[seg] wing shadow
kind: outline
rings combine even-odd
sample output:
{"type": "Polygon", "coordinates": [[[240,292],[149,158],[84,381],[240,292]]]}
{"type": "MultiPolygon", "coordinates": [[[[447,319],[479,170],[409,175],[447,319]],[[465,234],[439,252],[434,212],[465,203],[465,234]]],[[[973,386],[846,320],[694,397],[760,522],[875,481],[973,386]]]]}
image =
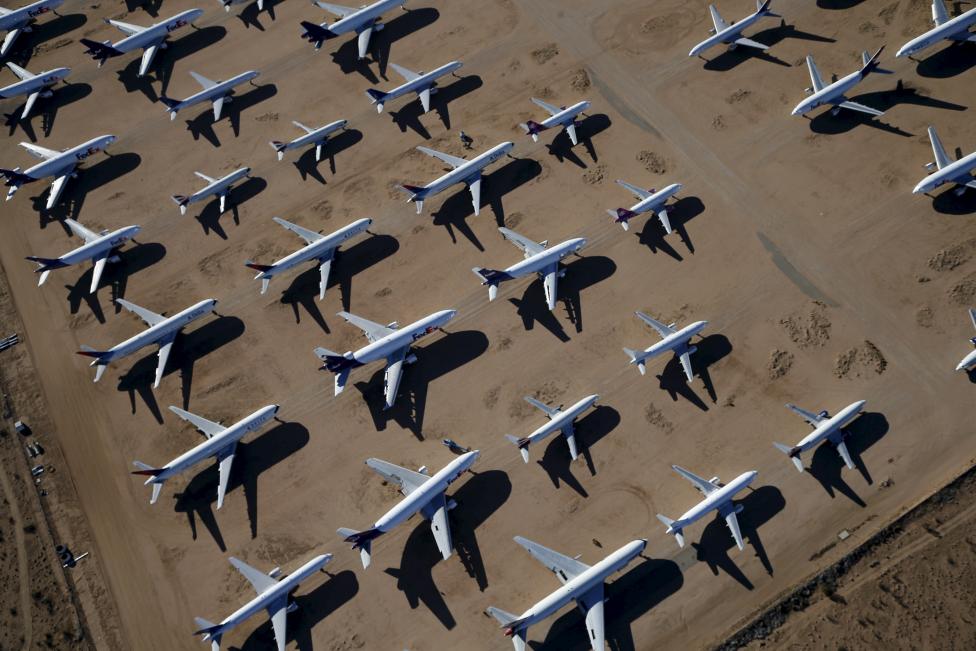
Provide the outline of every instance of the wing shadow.
{"type": "Polygon", "coordinates": [[[134,153],[121,153],[107,156],[89,167],[77,170],[78,175],[77,179],[69,179],[59,202],[48,211],[45,206],[50,190],[50,184],[46,179],[40,183],[47,183],[46,189],[38,196],[32,198],[33,207],[40,215],[42,227],[46,223],[52,221],[62,221],[66,217],[77,218],[88,194],[93,191],[135,170],[141,163],[141,157],[134,153]]]}
{"type": "MultiPolygon", "coordinates": [[[[843,495],[862,508],[867,505],[842,476],[844,472],[849,472],[833,445],[825,441],[815,451],[805,472],[816,479],[831,498],[835,498],[837,493],[843,495]]],[[[889,427],[888,421],[881,413],[865,412],[845,429],[845,442],[856,467],[867,485],[871,485],[873,480],[861,457],[862,453],[872,446],[887,434],[889,427]]]]}
{"type": "Polygon", "coordinates": [[[124,298],[129,277],[158,262],[166,255],[166,248],[160,243],[143,243],[124,250],[118,254],[120,259],[117,263],[108,263],[94,294],[89,293],[93,271],[93,267],[88,267],[72,286],[64,286],[69,290],[67,297],[71,314],[78,314],[82,301],[86,303],[99,323],[106,323],[97,294],[97,289],[107,286],[111,286],[111,296],[113,304],[116,298],[124,298]]]}
{"type": "MultiPolygon", "coordinates": [[[[698,196],[685,196],[674,202],[668,209],[668,216],[673,233],[677,233],[691,255],[695,250],[686,227],[687,223],[699,215],[704,211],[704,205],[698,196]]],[[[655,254],[660,251],[679,261],[683,260],[681,254],[667,241],[665,232],[656,214],[647,213],[647,218],[640,233],[636,234],[641,244],[646,246],[655,254]]]]}
{"type": "MultiPolygon", "coordinates": [[[[596,476],[596,469],[591,456],[591,447],[609,434],[619,425],[621,418],[618,411],[606,405],[600,405],[577,421],[576,436],[580,454],[584,459],[591,476],[596,476]]],[[[559,432],[554,432],[550,437],[542,458],[536,463],[545,470],[556,489],[560,489],[560,481],[586,499],[588,493],[572,471],[572,462],[565,437],[559,432]]]]}
{"type": "Polygon", "coordinates": [[[50,98],[40,98],[35,106],[35,111],[24,120],[19,117],[23,109],[24,104],[19,104],[12,113],[5,114],[5,126],[9,127],[9,135],[13,135],[19,125],[31,141],[36,143],[37,137],[33,127],[33,118],[41,115],[41,127],[44,137],[49,137],[53,131],[55,120],[59,110],[90,95],[93,87],[85,83],[66,83],[60,87],[52,90],[53,94],[50,98]]]}
{"type": "MultiPolygon", "coordinates": [[[[235,226],[240,226],[239,206],[248,201],[261,192],[267,187],[267,182],[261,177],[250,177],[243,183],[231,189],[227,197],[227,209],[224,214],[230,212],[235,226]]],[[[195,218],[200,224],[206,236],[212,232],[222,239],[227,241],[228,237],[220,222],[221,217],[219,197],[215,197],[209,201],[195,218]]]]}
{"type": "MultiPolygon", "coordinates": [[[[698,350],[691,355],[692,369],[694,376],[701,378],[705,389],[710,399],[713,404],[717,402],[717,395],[709,371],[709,367],[732,352],[733,347],[728,338],[720,334],[714,334],[703,338],[695,345],[698,350]]],[[[672,355],[661,374],[657,376],[660,383],[659,387],[668,393],[673,401],[677,401],[679,394],[702,411],[708,411],[708,406],[690,386],[677,356],[672,355]]]]}
{"type": "MultiPolygon", "coordinates": [[[[596,163],[598,159],[592,143],[592,138],[611,126],[612,122],[606,114],[593,114],[584,118],[577,126],[577,140],[586,150],[592,162],[596,163]]],[[[559,131],[550,143],[546,145],[549,154],[556,158],[558,162],[568,161],[586,170],[587,166],[576,154],[573,150],[574,146],[565,130],[560,127],[559,131]]]]}

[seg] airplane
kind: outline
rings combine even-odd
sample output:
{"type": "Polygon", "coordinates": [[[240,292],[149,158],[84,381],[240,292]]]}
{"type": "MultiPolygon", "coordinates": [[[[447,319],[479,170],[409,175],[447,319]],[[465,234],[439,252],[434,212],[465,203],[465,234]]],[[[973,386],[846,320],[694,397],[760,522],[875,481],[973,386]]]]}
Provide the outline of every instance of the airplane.
{"type": "Polygon", "coordinates": [[[599,395],[590,395],[580,400],[564,411],[561,406],[557,408],[550,407],[527,395],[524,400],[546,414],[550,420],[525,437],[517,437],[510,435],[506,435],[507,439],[517,446],[525,463],[529,462],[529,446],[544,439],[554,432],[561,431],[567,442],[571,458],[574,462],[578,457],[575,435],[574,424],[577,417],[592,406],[599,399],[599,395]]]}
{"type": "Polygon", "coordinates": [[[345,541],[352,543],[354,549],[359,549],[363,568],[368,568],[371,562],[371,542],[406,521],[418,512],[431,523],[431,530],[443,559],[447,560],[452,556],[453,550],[447,512],[457,506],[455,500],[448,500],[445,493],[447,488],[470,468],[480,455],[480,451],[474,450],[457,457],[431,477],[428,473],[426,467],[422,467],[416,472],[376,458],[369,458],[365,463],[387,481],[397,485],[404,498],[380,518],[367,530],[359,531],[342,527],[336,531],[345,541]]]}
{"type": "Polygon", "coordinates": [[[684,547],[683,529],[715,510],[724,518],[740,551],[744,549],[744,544],[736,515],[744,510],[742,505],[733,505],[732,500],[737,493],[751,484],[758,474],[757,470],[743,473],[727,484],[722,485],[717,477],[706,480],[676,465],[671,465],[674,470],[693,484],[703,494],[703,500],[686,512],[676,521],[658,513],[657,518],[668,527],[666,533],[674,535],[680,547],[684,547]]]}
{"type": "Polygon", "coordinates": [[[401,76],[405,79],[405,83],[387,92],[371,88],[367,89],[366,93],[376,107],[378,113],[382,113],[385,103],[412,92],[419,96],[425,115],[430,109],[431,96],[437,92],[437,79],[449,74],[456,76],[456,71],[462,67],[462,63],[458,61],[453,61],[426,73],[422,72],[415,72],[391,62],[389,65],[401,76]]]}
{"type": "Polygon", "coordinates": [[[176,337],[184,327],[193,321],[213,311],[217,303],[217,299],[207,299],[199,302],[170,317],[165,317],[123,299],[115,299],[115,303],[140,317],[150,327],[105,351],[99,351],[89,346],[82,345],[77,354],[93,358],[90,366],[96,366],[95,382],[99,381],[109,363],[127,356],[148,345],[159,344],[158,361],[153,388],[158,388],[176,337]]]}
{"type": "Polygon", "coordinates": [[[368,218],[360,219],[328,235],[323,235],[296,225],[278,217],[272,217],[273,221],[296,234],[306,242],[306,246],[267,266],[250,261],[244,262],[246,266],[259,272],[254,278],[262,280],[261,295],[265,294],[271,278],[304,262],[315,261],[320,271],[320,284],[319,301],[324,298],[332,262],[340,245],[347,240],[367,230],[373,221],[368,218]]]}
{"type": "Polygon", "coordinates": [[[833,105],[831,114],[836,116],[842,108],[859,112],[874,116],[883,115],[882,111],[848,100],[843,94],[858,84],[871,72],[886,74],[891,74],[891,71],[879,67],[878,57],[884,49],[882,45],[872,57],[866,51],[862,53],[862,67],[858,70],[847,75],[827,85],[824,84],[812,55],[806,56],[812,87],[805,89],[810,96],[799,103],[791,112],[792,116],[803,115],[820,106],[827,104],[833,105]]]}
{"type": "Polygon", "coordinates": [[[97,152],[103,151],[118,138],[113,135],[103,135],[62,151],[57,151],[26,142],[18,143],[33,156],[43,161],[23,171],[18,166],[13,169],[0,169],[0,175],[5,179],[8,189],[6,200],[10,200],[21,186],[48,177],[55,177],[44,209],[49,210],[56,204],[62,193],[69,178],[76,177],[78,165],[97,152]]]}
{"type": "Polygon", "coordinates": [[[909,41],[896,52],[896,57],[910,56],[943,40],[949,40],[955,42],[976,41],[976,34],[969,32],[969,27],[976,23],[976,9],[972,9],[950,19],[943,0],[932,0],[932,18],[935,26],[921,35],[909,41]]]}
{"type": "Polygon", "coordinates": [[[689,344],[690,340],[697,335],[708,325],[707,321],[697,321],[679,330],[675,328],[675,324],[665,325],[644,313],[636,310],[635,315],[658,332],[662,340],[641,351],[624,348],[624,352],[630,357],[630,363],[637,365],[639,371],[642,376],[646,374],[646,361],[666,351],[670,351],[677,355],[689,383],[693,381],[693,372],[690,355],[697,351],[697,347],[689,344]]]}
{"type": "Polygon", "coordinates": [[[318,163],[321,159],[322,149],[331,134],[339,130],[345,130],[347,120],[338,120],[320,127],[311,128],[297,121],[291,123],[306,133],[289,142],[271,141],[270,144],[276,152],[279,161],[283,160],[285,152],[303,147],[309,144],[315,144],[315,159],[318,163]]]}
{"type": "Polygon", "coordinates": [[[177,113],[181,110],[205,101],[212,101],[214,121],[220,120],[223,105],[232,102],[231,94],[236,86],[246,82],[253,84],[253,79],[257,78],[260,73],[254,70],[250,70],[235,76],[225,81],[214,81],[190,70],[190,74],[204,89],[182,100],[177,100],[164,96],[160,96],[160,101],[167,107],[166,111],[170,114],[170,119],[175,120],[177,113]]]}
{"type": "Polygon", "coordinates": [[[971,171],[976,167],[976,151],[953,162],[948,156],[934,127],[928,126],[928,134],[932,147],[935,161],[924,165],[930,172],[933,168],[937,169],[920,181],[913,190],[913,194],[927,193],[945,183],[953,183],[959,186],[954,191],[957,196],[961,196],[967,187],[976,189],[976,179],[971,171]]]}
{"type": "MultiPolygon", "coordinates": [[[[231,6],[241,4],[245,4],[251,2],[251,0],[217,0],[222,5],[226,12],[230,12],[231,6]]],[[[257,8],[259,12],[264,10],[264,0],[257,0],[257,8]]]]}
{"type": "Polygon", "coordinates": [[[57,258],[48,258],[29,256],[26,259],[39,265],[35,272],[40,273],[38,286],[43,285],[52,270],[67,267],[90,259],[94,264],[89,293],[95,294],[107,262],[119,262],[118,250],[125,242],[135,237],[142,228],[136,225],[129,226],[112,231],[104,230],[98,233],[86,228],[74,220],[66,217],[65,221],[72,233],[86,241],[83,245],[57,258]]]}
{"type": "Polygon", "coordinates": [[[218,196],[220,204],[219,209],[220,215],[225,211],[227,197],[232,189],[232,185],[242,178],[248,177],[251,171],[249,167],[242,167],[218,179],[212,178],[199,172],[194,172],[194,174],[208,183],[205,187],[188,196],[176,194],[170,198],[179,206],[181,214],[186,215],[188,204],[195,203],[214,195],[218,196]]]}
{"type": "Polygon", "coordinates": [[[553,127],[559,126],[563,128],[574,146],[578,144],[576,128],[580,125],[575,118],[590,108],[590,101],[581,101],[568,107],[557,107],[547,103],[540,99],[532,97],[531,101],[551,115],[540,123],[530,120],[520,125],[535,142],[539,142],[539,134],[543,131],[553,127]]]}
{"type": "Polygon", "coordinates": [[[537,243],[505,227],[498,227],[504,238],[523,251],[525,259],[502,270],[498,270],[475,267],[471,270],[481,279],[483,285],[488,285],[489,302],[497,297],[498,287],[500,283],[534,273],[543,279],[543,285],[549,310],[554,311],[557,299],[557,279],[566,273],[559,265],[561,260],[571,254],[577,254],[587,243],[586,238],[574,238],[547,249],[548,239],[537,243]]]}
{"type": "Polygon", "coordinates": [[[774,442],[773,446],[788,456],[798,471],[802,473],[804,469],[800,454],[816,447],[824,440],[830,441],[835,447],[848,469],[854,469],[855,465],[846,446],[847,433],[843,429],[860,414],[867,401],[860,400],[845,407],[832,417],[826,410],[815,413],[803,409],[793,404],[786,404],[787,408],[804,418],[814,429],[795,446],[789,446],[774,442]]]}
{"type": "Polygon", "coordinates": [[[28,5],[12,10],[0,8],[0,31],[6,31],[7,33],[0,47],[0,57],[4,57],[10,52],[17,37],[20,33],[33,31],[31,25],[35,22],[38,16],[51,12],[57,14],[55,10],[63,4],[64,0],[40,0],[28,5]]]}
{"type": "Polygon", "coordinates": [[[577,606],[583,613],[592,651],[601,651],[605,650],[604,595],[605,582],[609,576],[623,569],[635,558],[642,555],[647,543],[644,539],[633,540],[592,566],[579,561],[579,556],[569,557],[518,535],[513,539],[555,575],[563,585],[520,615],[516,615],[491,606],[485,611],[500,622],[506,635],[511,637],[515,651],[525,651],[528,627],[549,617],[571,601],[575,601],[577,606]]]}
{"type": "Polygon", "coordinates": [[[330,25],[326,22],[319,24],[306,21],[300,22],[305,31],[300,35],[314,45],[317,52],[325,41],[353,31],[357,34],[359,59],[365,59],[367,54],[372,33],[383,29],[385,25],[378,21],[381,15],[394,7],[404,8],[406,0],[379,0],[371,4],[356,8],[323,2],[313,2],[319,7],[339,17],[337,21],[330,25]]]}
{"type": "Polygon", "coordinates": [[[15,64],[9,62],[5,65],[21,80],[0,89],[0,99],[8,99],[27,94],[27,99],[20,117],[25,120],[39,97],[49,98],[54,94],[50,88],[70,75],[72,69],[65,67],[56,68],[35,74],[15,64]]]}
{"type": "Polygon", "coordinates": [[[237,444],[246,435],[261,428],[277,414],[280,405],[267,405],[231,425],[226,427],[218,422],[213,422],[174,406],[169,407],[170,411],[193,425],[208,439],[180,455],[162,467],[154,467],[139,461],[132,462],[140,470],[132,471],[133,475],[147,476],[146,485],[152,484],[152,493],[150,504],[156,504],[164,482],[210,457],[216,457],[219,470],[219,480],[217,494],[217,509],[221,508],[223,503],[237,444]]]}
{"type": "Polygon", "coordinates": [[[439,159],[452,167],[453,169],[423,187],[402,184],[398,187],[411,195],[407,202],[416,202],[418,215],[422,213],[424,199],[435,195],[457,183],[466,183],[471,193],[475,216],[479,215],[480,207],[480,194],[483,169],[509,153],[514,146],[513,142],[503,142],[470,160],[443,153],[421,146],[416,148],[423,153],[439,159]]]}
{"type": "MultiPolygon", "coordinates": [[[[968,372],[976,369],[976,349],[964,357],[956,367],[956,371],[964,370],[964,371],[968,372]]],[[[974,328],[976,328],[976,309],[970,308],[969,312],[974,328]]],[[[970,341],[976,348],[976,337],[972,337],[970,341]]]]}
{"type": "Polygon", "coordinates": [[[167,40],[172,32],[186,25],[190,25],[204,13],[199,9],[191,9],[180,13],[147,27],[143,27],[110,19],[105,21],[123,32],[126,36],[114,44],[108,40],[100,42],[84,38],[80,39],[81,43],[87,47],[86,53],[98,62],[99,68],[109,59],[139,49],[143,51],[137,76],[142,77],[146,75],[158,50],[167,48],[167,40]]]}
{"type": "Polygon", "coordinates": [[[653,189],[645,190],[618,179],[615,183],[627,189],[637,197],[639,201],[629,209],[621,208],[614,210],[607,209],[608,213],[626,232],[629,228],[629,220],[645,212],[656,212],[666,234],[672,234],[672,229],[668,214],[667,201],[684,187],[679,183],[673,183],[657,191],[653,189]]]}
{"type": "Polygon", "coordinates": [[[279,567],[266,574],[233,557],[229,557],[230,563],[241,572],[257,593],[254,598],[217,624],[200,617],[194,618],[199,629],[193,635],[202,635],[202,641],[211,641],[211,651],[219,651],[222,635],[262,610],[268,611],[278,651],[284,651],[287,638],[287,615],[297,609],[298,604],[290,599],[291,593],[297,589],[302,582],[320,570],[333,559],[332,553],[315,556],[289,575],[282,576],[279,567]]]}
{"type": "Polygon", "coordinates": [[[769,10],[771,0],[757,0],[757,10],[739,21],[729,24],[723,19],[713,4],[709,6],[714,28],[710,30],[711,36],[692,48],[688,56],[691,57],[700,55],[700,53],[717,45],[723,44],[727,45],[729,50],[733,50],[739,45],[758,49],[764,52],[770,47],[742,36],[744,30],[765,17],[782,17],[769,10]]]}
{"type": "Polygon", "coordinates": [[[343,311],[336,315],[361,329],[369,341],[367,345],[355,351],[349,351],[342,355],[319,346],[313,351],[323,363],[322,368],[335,374],[335,395],[342,393],[351,370],[380,359],[385,359],[386,365],[384,379],[385,409],[392,408],[396,398],[404,364],[413,364],[417,358],[411,347],[419,339],[441,328],[457,314],[456,310],[450,309],[436,312],[402,328],[395,321],[385,326],[343,311]]]}

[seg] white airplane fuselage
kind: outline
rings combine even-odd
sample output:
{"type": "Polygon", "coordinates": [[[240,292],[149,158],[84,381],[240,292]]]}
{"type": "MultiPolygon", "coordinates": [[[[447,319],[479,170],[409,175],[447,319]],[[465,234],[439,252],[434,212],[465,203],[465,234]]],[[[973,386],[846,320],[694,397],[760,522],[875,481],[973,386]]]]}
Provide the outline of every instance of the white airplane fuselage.
{"type": "Polygon", "coordinates": [[[686,512],[674,523],[673,528],[683,528],[694,523],[712,511],[717,509],[726,502],[730,502],[738,492],[750,485],[758,474],[756,470],[743,473],[727,484],[716,490],[707,496],[700,502],[686,512]]]}
{"type": "Polygon", "coordinates": [[[25,27],[42,15],[52,11],[62,5],[64,0],[42,0],[11,11],[0,17],[0,31],[6,31],[25,27]]]}
{"type": "Polygon", "coordinates": [[[435,81],[441,77],[452,73],[461,68],[463,64],[458,61],[452,61],[424,74],[389,91],[384,93],[383,101],[377,103],[378,110],[382,110],[383,103],[400,97],[411,92],[416,92],[433,85],[435,81]]]}
{"type": "Polygon", "coordinates": [[[243,83],[248,82],[259,76],[259,72],[254,70],[250,70],[225,81],[220,82],[213,86],[198,92],[186,98],[175,105],[166,109],[170,114],[171,120],[175,120],[175,116],[180,110],[191,107],[199,103],[210,100],[214,100],[229,94],[235,87],[243,83]]]}
{"type": "Polygon", "coordinates": [[[73,265],[97,257],[101,254],[112,251],[137,235],[141,230],[140,226],[133,225],[116,230],[83,245],[59,257],[58,260],[65,265],[73,265]]]}
{"type": "Polygon", "coordinates": [[[636,214],[657,210],[661,206],[665,204],[670,198],[682,190],[683,185],[679,183],[673,183],[653,193],[646,198],[640,201],[631,207],[630,211],[636,214]]]}
{"type": "Polygon", "coordinates": [[[849,90],[857,85],[864,79],[864,75],[860,69],[832,83],[825,86],[820,90],[813,93],[808,97],[799,103],[793,110],[791,114],[795,116],[804,114],[822,105],[831,104],[833,99],[845,94],[849,90]]]}
{"type": "Polygon", "coordinates": [[[191,9],[175,15],[168,19],[156,23],[142,31],[122,39],[111,46],[123,54],[151,45],[161,37],[165,37],[175,30],[190,24],[204,13],[201,9],[191,9]]]}
{"type": "Polygon", "coordinates": [[[590,108],[591,104],[589,101],[581,101],[564,109],[558,113],[540,122],[544,127],[549,128],[556,126],[564,126],[574,121],[577,116],[590,108]]]}
{"type": "Polygon", "coordinates": [[[441,310],[425,317],[403,328],[399,329],[352,353],[352,358],[363,365],[384,358],[412,344],[421,338],[441,327],[454,318],[457,313],[457,310],[441,310]]]}
{"type": "Polygon", "coordinates": [[[919,182],[913,190],[913,194],[927,193],[944,184],[950,182],[956,182],[955,178],[968,177],[969,173],[976,167],[976,151],[951,163],[927,176],[919,182]]]}
{"type": "Polygon", "coordinates": [[[189,196],[187,204],[198,202],[211,196],[219,194],[242,178],[248,175],[251,171],[249,167],[243,167],[221,178],[216,180],[189,196]]]}
{"type": "Polygon", "coordinates": [[[696,56],[705,51],[717,45],[724,44],[731,44],[737,39],[741,37],[743,31],[748,28],[762,18],[763,14],[755,12],[706,39],[691,49],[688,56],[696,56]]]}
{"type": "Polygon", "coordinates": [[[862,400],[851,404],[844,408],[834,415],[821,423],[809,434],[800,441],[796,446],[800,452],[805,452],[815,447],[834,433],[844,427],[857,417],[867,402],[862,400]]]}
{"type": "Polygon", "coordinates": [[[150,327],[106,351],[106,355],[102,357],[100,361],[113,361],[124,357],[144,347],[155,343],[180,330],[193,321],[213,311],[217,303],[217,299],[206,299],[150,327]]]}
{"type": "Polygon", "coordinates": [[[327,26],[329,30],[336,35],[340,35],[352,31],[359,33],[360,28],[377,19],[385,12],[395,7],[402,7],[406,2],[406,0],[379,0],[379,1],[363,7],[357,11],[327,26]]]}
{"type": "Polygon", "coordinates": [[[61,172],[70,167],[81,163],[94,154],[104,150],[107,146],[116,141],[116,137],[112,135],[105,135],[90,140],[67,150],[57,156],[26,169],[22,174],[35,180],[39,180],[51,176],[59,176],[61,172]]]}
{"type": "Polygon", "coordinates": [[[515,278],[541,271],[547,267],[578,251],[585,246],[588,241],[584,238],[573,238],[531,256],[503,270],[507,274],[515,278]]]}
{"type": "Polygon", "coordinates": [[[941,41],[967,31],[970,26],[976,23],[976,9],[971,9],[909,41],[898,50],[895,56],[899,57],[910,56],[941,41]]]}
{"type": "Polygon", "coordinates": [[[427,197],[433,196],[453,185],[465,181],[474,176],[486,167],[506,155],[515,145],[511,142],[503,142],[477,156],[468,162],[450,171],[423,187],[427,197]]]}
{"type": "MultiPolygon", "coordinates": [[[[964,357],[957,366],[955,370],[958,371],[970,371],[976,368],[976,349],[964,357]]],[[[972,341],[975,346],[976,344],[976,337],[972,341]]]]}
{"type": "Polygon", "coordinates": [[[580,400],[568,408],[559,412],[544,424],[525,437],[531,444],[542,440],[554,432],[561,430],[564,427],[573,423],[578,416],[590,408],[599,399],[599,395],[594,394],[586,397],[580,400]]]}
{"type": "Polygon", "coordinates": [[[338,247],[344,242],[368,229],[372,222],[370,218],[364,218],[350,224],[321,239],[306,246],[273,263],[272,268],[256,276],[256,278],[271,278],[276,275],[307,261],[320,258],[324,254],[338,247]]]}
{"type": "Polygon", "coordinates": [[[302,147],[309,144],[320,144],[324,142],[330,134],[346,127],[347,120],[338,120],[314,130],[287,143],[280,153],[302,147]]]}
{"type": "Polygon", "coordinates": [[[57,83],[62,80],[70,74],[71,69],[66,67],[61,67],[42,72],[31,78],[19,81],[4,87],[0,89],[0,98],[7,99],[22,95],[29,95],[35,92],[42,91],[57,83]]]}
{"type": "Polygon", "coordinates": [[[696,321],[664,338],[660,341],[645,349],[637,358],[633,363],[638,363],[643,359],[654,356],[666,350],[672,350],[680,346],[688,343],[693,337],[697,335],[708,325],[708,321],[696,321]]]}

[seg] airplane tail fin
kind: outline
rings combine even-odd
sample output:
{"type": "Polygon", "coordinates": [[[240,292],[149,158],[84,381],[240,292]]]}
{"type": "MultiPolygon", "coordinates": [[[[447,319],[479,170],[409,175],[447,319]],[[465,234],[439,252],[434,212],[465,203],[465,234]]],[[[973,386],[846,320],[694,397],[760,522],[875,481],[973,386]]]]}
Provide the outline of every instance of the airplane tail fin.
{"type": "Polygon", "coordinates": [[[383,532],[377,529],[373,528],[363,531],[359,531],[347,528],[340,528],[336,531],[345,541],[353,543],[353,549],[359,549],[364,570],[369,567],[371,560],[371,545],[372,541],[380,536],[383,532]]]}
{"type": "Polygon", "coordinates": [[[77,354],[93,358],[93,361],[89,364],[96,367],[94,382],[98,382],[102,376],[109,362],[106,358],[109,354],[108,351],[98,351],[91,347],[86,345],[82,345],[81,350],[77,351],[77,354]]]}
{"type": "Polygon", "coordinates": [[[246,267],[253,269],[262,273],[266,272],[272,269],[274,265],[267,265],[254,263],[253,261],[249,260],[244,263],[246,267]]]}
{"type": "Polygon", "coordinates": [[[613,218],[615,223],[619,223],[625,231],[629,230],[629,220],[638,214],[625,208],[618,208],[615,210],[608,209],[607,213],[613,218]]]}
{"type": "Polygon", "coordinates": [[[323,368],[337,374],[342,372],[346,372],[353,367],[360,364],[352,357],[351,353],[343,355],[322,347],[317,347],[313,351],[323,363],[323,368]]]}
{"type": "Polygon", "coordinates": [[[103,65],[106,60],[113,57],[119,56],[124,53],[114,47],[108,42],[99,42],[84,38],[79,40],[87,48],[84,54],[87,54],[97,61],[99,66],[103,65]]]}
{"type": "Polygon", "coordinates": [[[181,214],[185,215],[189,201],[189,197],[184,195],[172,195],[171,199],[177,204],[180,210],[181,214]]]}
{"type": "Polygon", "coordinates": [[[538,142],[540,133],[549,128],[539,123],[528,119],[525,123],[519,124],[526,132],[526,133],[532,137],[533,141],[538,142]]]}
{"type": "MultiPolygon", "coordinates": [[[[513,279],[510,275],[503,271],[479,267],[475,267],[471,269],[482,281],[482,285],[488,285],[490,294],[492,294],[492,288],[497,294],[497,286],[501,283],[513,279]]],[[[494,300],[494,294],[489,297],[494,300]]]]}
{"type": "Polygon", "coordinates": [[[680,547],[684,548],[684,543],[683,530],[679,522],[671,519],[661,514],[657,514],[657,518],[668,527],[666,533],[674,535],[680,547]]]}
{"type": "Polygon", "coordinates": [[[318,24],[312,23],[308,21],[301,21],[301,26],[306,30],[302,33],[301,37],[314,45],[316,50],[320,49],[322,45],[325,41],[338,36],[329,29],[318,24]]]}
{"type": "Polygon", "coordinates": [[[781,15],[773,12],[769,10],[771,0],[757,0],[757,13],[758,13],[764,16],[775,17],[781,17],[781,15]]]}
{"type": "Polygon", "coordinates": [[[387,93],[371,88],[365,91],[370,98],[372,103],[376,105],[378,113],[381,113],[383,110],[387,93]]]}
{"type": "Polygon", "coordinates": [[[270,144],[276,152],[279,161],[283,159],[284,154],[287,144],[280,141],[270,141],[269,145],[270,144]]]}
{"type": "Polygon", "coordinates": [[[410,194],[411,196],[410,201],[423,200],[427,194],[426,188],[407,184],[401,184],[397,186],[400,190],[410,194]]]}
{"type": "Polygon", "coordinates": [[[863,65],[861,71],[863,76],[873,72],[884,74],[892,74],[891,70],[884,69],[880,68],[879,57],[884,49],[884,44],[873,55],[869,55],[867,51],[862,53],[862,61],[863,65]]]}
{"type": "Polygon", "coordinates": [[[196,617],[195,622],[199,628],[193,635],[202,635],[202,641],[212,640],[212,647],[219,648],[220,640],[224,629],[222,625],[215,624],[201,617],[196,617]]]}
{"type": "Polygon", "coordinates": [[[800,457],[800,448],[788,446],[780,443],[774,442],[773,445],[779,450],[788,456],[793,464],[801,474],[804,470],[803,462],[800,457]]]}
{"type": "Polygon", "coordinates": [[[26,259],[36,263],[38,267],[34,272],[40,274],[38,284],[38,286],[43,285],[52,270],[68,266],[58,259],[53,259],[30,256],[27,256],[26,259]]]}
{"type": "Polygon", "coordinates": [[[516,651],[524,651],[525,645],[526,630],[525,621],[510,613],[501,609],[490,606],[486,609],[486,613],[496,619],[505,630],[505,634],[512,637],[516,651]]]}
{"type": "Polygon", "coordinates": [[[636,364],[640,373],[642,376],[646,374],[646,360],[640,357],[640,351],[624,347],[623,351],[627,354],[630,359],[631,363],[636,364]]]}
{"type": "Polygon", "coordinates": [[[528,438],[521,438],[511,435],[505,435],[505,438],[518,447],[524,462],[528,464],[529,458],[529,449],[530,442],[528,438]]]}
{"type": "Polygon", "coordinates": [[[164,95],[161,95],[159,98],[160,102],[169,109],[173,109],[180,104],[180,100],[177,100],[164,95]]]}
{"type": "Polygon", "coordinates": [[[19,166],[12,169],[0,168],[0,174],[5,180],[7,186],[11,187],[11,189],[8,193],[8,198],[22,185],[35,180],[31,177],[21,173],[19,166]]]}
{"type": "Polygon", "coordinates": [[[140,470],[131,471],[131,474],[147,476],[154,476],[160,474],[165,469],[159,468],[155,468],[140,461],[134,461],[132,464],[140,470]]]}

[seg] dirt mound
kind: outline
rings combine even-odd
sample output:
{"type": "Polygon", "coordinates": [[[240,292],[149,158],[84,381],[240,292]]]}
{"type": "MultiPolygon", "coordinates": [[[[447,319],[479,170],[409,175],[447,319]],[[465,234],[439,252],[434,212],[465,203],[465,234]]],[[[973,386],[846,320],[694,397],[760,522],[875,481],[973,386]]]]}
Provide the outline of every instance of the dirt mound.
{"type": "Polygon", "coordinates": [[[752,91],[745,89],[740,88],[733,92],[733,93],[726,97],[725,101],[729,104],[733,104],[741,102],[747,99],[752,93],[752,91]]]}
{"type": "Polygon", "coordinates": [[[788,335],[793,342],[802,348],[817,347],[823,346],[830,338],[831,323],[826,313],[826,305],[819,301],[813,301],[812,306],[806,315],[795,314],[780,320],[780,324],[784,327],[788,335]]]}
{"type": "Polygon", "coordinates": [[[537,64],[543,64],[550,60],[559,54],[559,50],[556,43],[550,43],[531,52],[531,55],[537,64]]]}
{"type": "Polygon", "coordinates": [[[645,411],[645,420],[650,424],[665,432],[666,434],[670,434],[674,428],[674,424],[664,416],[664,414],[653,403],[649,403],[645,411]]]}
{"type": "Polygon", "coordinates": [[[638,153],[636,158],[644,167],[648,171],[655,174],[663,174],[667,172],[668,168],[666,159],[658,153],[646,150],[643,150],[638,153]]]}
{"type": "Polygon", "coordinates": [[[591,87],[591,80],[586,70],[584,69],[578,69],[573,75],[570,81],[570,84],[573,90],[577,92],[584,92],[591,87]]]}
{"type": "Polygon", "coordinates": [[[940,250],[928,260],[928,266],[935,271],[949,271],[963,265],[969,261],[976,250],[976,238],[969,238],[969,239],[947,248],[940,250]]]}
{"type": "Polygon", "coordinates": [[[582,175],[585,183],[592,185],[598,184],[603,182],[606,176],[606,165],[600,164],[588,170],[582,175]]]}
{"type": "Polygon", "coordinates": [[[948,298],[952,303],[963,306],[971,306],[976,300],[976,272],[969,275],[963,280],[952,287],[948,291],[948,298]]]}
{"type": "Polygon", "coordinates": [[[767,371],[769,379],[774,380],[784,377],[791,369],[794,359],[794,355],[787,351],[776,349],[771,354],[767,364],[767,371]]]}
{"type": "Polygon", "coordinates": [[[835,363],[834,374],[836,378],[861,377],[867,377],[884,373],[888,362],[879,349],[872,342],[865,340],[862,345],[849,349],[838,356],[835,363]]]}

